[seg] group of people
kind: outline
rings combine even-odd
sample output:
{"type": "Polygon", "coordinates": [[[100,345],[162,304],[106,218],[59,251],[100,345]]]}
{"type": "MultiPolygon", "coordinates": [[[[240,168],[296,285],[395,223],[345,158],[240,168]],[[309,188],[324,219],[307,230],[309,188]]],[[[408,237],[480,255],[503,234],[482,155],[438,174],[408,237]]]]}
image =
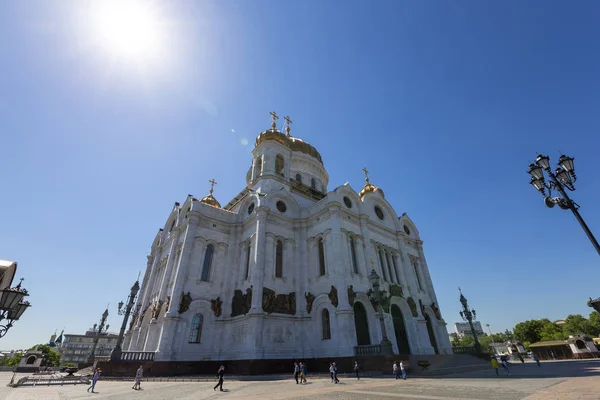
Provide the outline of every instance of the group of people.
{"type": "MultiPolygon", "coordinates": [[[[143,367],[144,366],[140,365],[136,372],[132,389],[137,390],[141,390],[141,382],[143,375],[143,367]]],[[[100,368],[96,368],[92,377],[92,385],[86,391],[93,393],[98,393],[94,391],[94,390],[98,380],[102,373],[102,371],[100,368]]]]}
{"type": "Polygon", "coordinates": [[[297,384],[301,383],[299,384],[305,383],[307,382],[306,377],[307,372],[306,368],[306,364],[302,362],[295,362],[294,365],[294,377],[297,384]]]}
{"type": "MultiPolygon", "coordinates": [[[[500,356],[500,363],[496,356],[492,356],[490,361],[492,367],[495,371],[496,375],[499,375],[499,366],[501,366],[508,376],[510,375],[509,356],[505,354],[500,356]]],[[[533,359],[536,363],[538,367],[542,367],[541,366],[539,358],[536,354],[533,354],[533,359]]],[[[519,360],[523,363],[525,362],[523,357],[519,353],[518,355],[519,360]]]]}

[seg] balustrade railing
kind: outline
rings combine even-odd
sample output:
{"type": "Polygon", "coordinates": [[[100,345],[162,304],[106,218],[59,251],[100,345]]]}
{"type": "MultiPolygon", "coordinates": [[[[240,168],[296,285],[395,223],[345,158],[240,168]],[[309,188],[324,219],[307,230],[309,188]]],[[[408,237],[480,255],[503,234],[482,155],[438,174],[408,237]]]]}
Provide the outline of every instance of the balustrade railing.
{"type": "Polygon", "coordinates": [[[381,354],[381,347],[378,343],[374,345],[366,345],[356,346],[354,347],[356,356],[360,356],[377,355],[381,354]]]}
{"type": "Polygon", "coordinates": [[[123,353],[122,351],[120,361],[135,362],[153,362],[155,358],[155,352],[132,351],[128,351],[123,353]]]}
{"type": "Polygon", "coordinates": [[[458,346],[452,348],[454,354],[475,354],[476,352],[475,347],[473,346],[458,346]]]}

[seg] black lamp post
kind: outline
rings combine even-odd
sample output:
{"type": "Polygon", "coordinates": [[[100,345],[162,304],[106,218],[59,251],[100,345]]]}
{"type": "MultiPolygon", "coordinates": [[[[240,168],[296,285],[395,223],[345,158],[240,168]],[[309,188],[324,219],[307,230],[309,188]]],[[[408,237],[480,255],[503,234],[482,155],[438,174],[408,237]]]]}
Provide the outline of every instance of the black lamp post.
{"type": "Polygon", "coordinates": [[[379,289],[379,280],[380,278],[373,268],[372,271],[368,278],[373,287],[373,289],[375,296],[376,302],[378,305],[378,316],[382,333],[381,350],[381,354],[393,354],[392,344],[389,340],[387,336],[384,320],[383,311],[382,298],[381,293],[379,289]]]}
{"type": "Polygon", "coordinates": [[[21,287],[23,279],[22,277],[19,283],[15,288],[6,288],[0,291],[0,323],[0,338],[2,338],[13,325],[15,321],[19,320],[22,315],[29,306],[30,308],[30,303],[26,301],[23,301],[23,297],[28,296],[27,290],[21,287]],[[4,325],[4,320],[8,321],[4,325]]]}
{"type": "Polygon", "coordinates": [[[461,289],[459,287],[460,297],[460,301],[462,305],[463,310],[459,312],[460,316],[462,317],[464,321],[468,321],[475,344],[475,349],[477,353],[481,353],[481,346],[478,340],[476,331],[473,324],[473,320],[476,319],[476,310],[469,310],[469,308],[467,300],[462,293],[461,289]]]}
{"type": "Polygon", "coordinates": [[[103,327],[109,314],[108,311],[108,306],[103,314],[100,323],[96,331],[96,324],[94,324],[94,328],[91,330],[97,332],[94,340],[90,355],[88,359],[88,364],[93,364],[95,357],[95,351],[101,334],[106,333],[108,330],[110,325],[106,325],[106,327],[103,327]]]}
{"type": "Polygon", "coordinates": [[[122,352],[122,348],[121,348],[126,327],[127,322],[129,318],[130,314],[140,288],[139,283],[139,275],[138,278],[131,288],[131,290],[127,302],[125,310],[122,309],[124,304],[122,301],[118,303],[118,314],[124,316],[118,339],[116,344],[111,354],[111,361],[119,361],[121,357],[122,352]]]}
{"type": "Polygon", "coordinates": [[[578,211],[579,205],[569,198],[565,190],[565,188],[571,191],[575,190],[574,184],[576,180],[576,176],[574,170],[574,158],[563,155],[560,156],[555,173],[551,172],[549,156],[538,155],[534,164],[530,164],[528,172],[531,176],[530,184],[541,193],[544,198],[546,206],[550,208],[557,204],[561,208],[565,210],[571,210],[583,229],[596,250],[600,255],[600,245],[595,238],[578,211]],[[553,189],[558,191],[562,197],[551,197],[553,189]],[[543,171],[548,175],[550,181],[546,182],[543,171]],[[546,195],[546,189],[548,189],[548,193],[546,195]]]}

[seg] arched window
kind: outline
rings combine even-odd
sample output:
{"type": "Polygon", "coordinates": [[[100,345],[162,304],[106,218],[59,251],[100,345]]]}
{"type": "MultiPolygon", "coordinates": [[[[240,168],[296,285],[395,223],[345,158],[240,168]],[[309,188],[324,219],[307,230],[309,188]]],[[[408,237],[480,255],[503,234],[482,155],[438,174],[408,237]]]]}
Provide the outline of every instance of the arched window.
{"type": "Polygon", "coordinates": [[[325,262],[324,247],[324,243],[322,238],[320,238],[318,242],[318,247],[319,267],[319,273],[321,276],[325,275],[325,262]]]}
{"type": "Polygon", "coordinates": [[[354,273],[358,273],[358,268],[356,255],[356,251],[355,247],[354,240],[351,236],[350,239],[350,247],[352,264],[354,273]]]}
{"type": "Polygon", "coordinates": [[[200,314],[195,314],[192,320],[190,335],[189,339],[189,343],[201,343],[201,337],[203,322],[203,316],[200,314]]]}
{"type": "Polygon", "coordinates": [[[576,345],[577,349],[582,350],[586,350],[587,348],[586,344],[581,340],[576,340],[576,345]]]}
{"type": "Polygon", "coordinates": [[[316,182],[314,178],[311,178],[311,187],[312,189],[316,189],[316,182]]]}
{"type": "Polygon", "coordinates": [[[282,155],[277,155],[275,161],[275,173],[278,175],[284,176],[284,159],[282,155]]]}
{"type": "Polygon", "coordinates": [[[379,258],[383,276],[383,280],[387,282],[388,280],[388,279],[385,262],[384,261],[383,254],[381,249],[378,249],[379,258]]]}
{"type": "Polygon", "coordinates": [[[297,173],[295,177],[295,180],[299,182],[300,184],[302,181],[302,177],[300,173],[297,173]]]}
{"type": "Polygon", "coordinates": [[[398,283],[401,283],[400,272],[397,267],[397,265],[396,258],[394,254],[392,254],[391,257],[393,264],[394,271],[396,272],[398,280],[398,283]]]}
{"type": "Polygon", "coordinates": [[[392,265],[390,258],[390,254],[386,249],[385,251],[385,255],[388,268],[389,276],[390,274],[390,279],[392,282],[399,283],[396,273],[396,272],[392,265]]]}
{"type": "Polygon", "coordinates": [[[275,274],[277,278],[282,278],[283,260],[283,245],[282,241],[278,240],[276,246],[276,267],[275,274]]]}
{"type": "Polygon", "coordinates": [[[201,278],[202,281],[207,281],[209,280],[211,265],[214,251],[214,247],[211,243],[207,247],[205,254],[202,271],[201,278]]]}
{"type": "Polygon", "coordinates": [[[255,169],[255,178],[257,178],[262,172],[262,158],[260,157],[258,157],[256,162],[255,169]]]}
{"type": "Polygon", "coordinates": [[[246,250],[246,256],[245,275],[245,279],[248,279],[249,273],[250,263],[251,247],[251,243],[247,245],[246,250]]]}
{"type": "Polygon", "coordinates": [[[329,312],[326,308],[322,312],[322,339],[331,339],[330,319],[329,312]]]}
{"type": "Polygon", "coordinates": [[[418,286],[419,291],[423,291],[422,283],[421,280],[418,268],[418,264],[417,262],[413,262],[413,268],[416,278],[418,286]]]}

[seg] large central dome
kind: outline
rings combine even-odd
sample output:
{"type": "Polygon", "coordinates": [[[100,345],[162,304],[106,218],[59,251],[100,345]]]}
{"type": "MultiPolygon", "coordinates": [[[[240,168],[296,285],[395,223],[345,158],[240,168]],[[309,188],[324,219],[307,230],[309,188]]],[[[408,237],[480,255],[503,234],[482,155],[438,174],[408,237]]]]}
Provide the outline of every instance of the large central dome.
{"type": "Polygon", "coordinates": [[[276,129],[270,129],[260,133],[256,139],[255,147],[265,140],[273,140],[278,142],[294,151],[301,152],[311,156],[316,159],[323,165],[323,162],[320,154],[312,145],[300,139],[285,134],[276,129]]]}

